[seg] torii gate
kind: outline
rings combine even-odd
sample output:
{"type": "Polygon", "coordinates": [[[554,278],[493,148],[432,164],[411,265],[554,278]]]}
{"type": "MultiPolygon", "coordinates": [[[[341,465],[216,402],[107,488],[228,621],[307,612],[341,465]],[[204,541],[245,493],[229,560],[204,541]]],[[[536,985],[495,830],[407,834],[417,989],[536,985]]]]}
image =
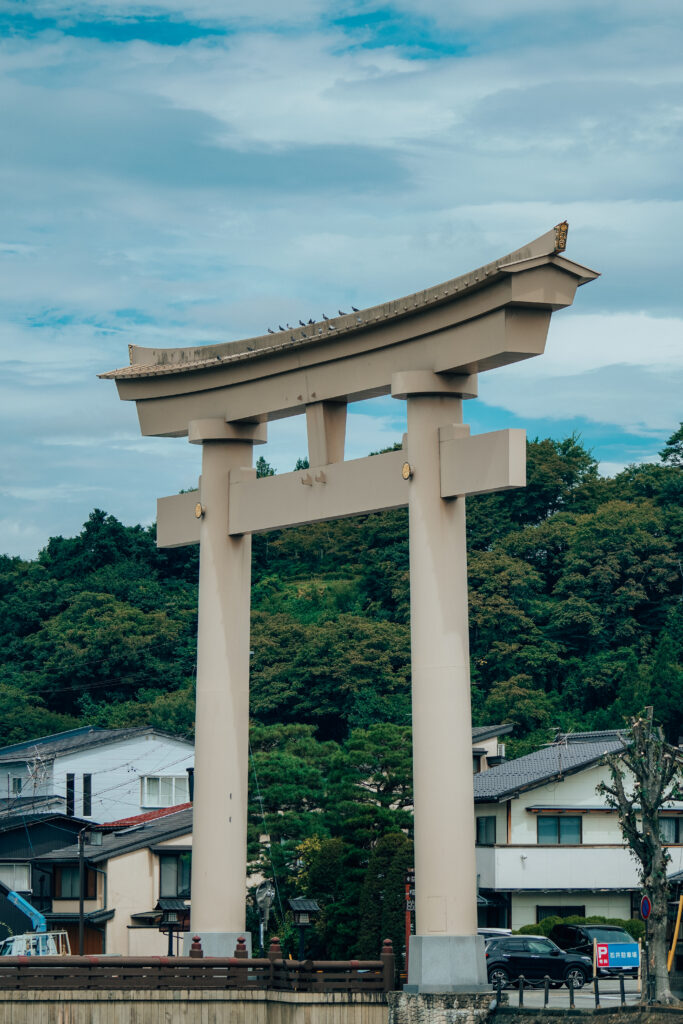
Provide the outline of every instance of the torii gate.
{"type": "Polygon", "coordinates": [[[236,937],[245,930],[251,533],[408,505],[409,513],[416,899],[416,934],[411,941],[409,989],[422,992],[467,989],[487,982],[482,941],[477,935],[475,843],[472,775],[465,496],[525,485],[525,431],[513,429],[472,436],[462,421],[462,399],[477,397],[477,373],[543,353],[551,312],[571,304],[577,286],[597,278],[597,273],[561,257],[566,245],[566,221],[523,248],[466,275],[395,301],[275,335],[185,349],[129,348],[130,366],[100,375],[116,381],[121,399],[135,401],[143,435],[185,436],[203,448],[199,490],[158,500],[158,546],[200,545],[199,602],[191,926],[209,955],[232,955],[236,937]],[[407,434],[403,450],[344,462],[346,403],[387,394],[407,402],[407,434]],[[266,421],[306,413],[310,469],[258,479],[252,466],[252,446],[266,441],[266,421]]]}

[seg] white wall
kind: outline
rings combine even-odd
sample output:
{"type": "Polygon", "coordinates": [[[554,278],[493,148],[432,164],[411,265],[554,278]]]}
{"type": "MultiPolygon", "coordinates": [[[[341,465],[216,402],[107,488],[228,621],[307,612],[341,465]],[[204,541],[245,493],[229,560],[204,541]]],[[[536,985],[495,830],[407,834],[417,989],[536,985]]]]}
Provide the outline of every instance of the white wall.
{"type": "Polygon", "coordinates": [[[37,762],[29,767],[26,763],[6,764],[0,766],[0,799],[5,799],[9,796],[10,800],[17,797],[29,798],[53,793],[52,782],[52,761],[37,762]],[[22,788],[19,794],[13,792],[12,779],[20,778],[22,782],[22,788]]]}
{"type": "MultiPolygon", "coordinates": [[[[624,845],[616,814],[607,809],[603,798],[596,793],[596,787],[601,780],[609,780],[606,766],[594,766],[523,793],[510,802],[510,820],[511,842],[507,845],[507,802],[476,804],[476,816],[496,815],[496,847],[477,847],[477,866],[480,888],[512,893],[513,927],[536,922],[536,905],[586,905],[586,913],[622,917],[630,917],[630,889],[639,888],[637,863],[624,845]],[[596,809],[582,815],[582,843],[578,845],[538,845],[537,840],[538,813],[527,808],[539,806],[566,810],[573,807],[596,809]],[[569,889],[603,889],[605,893],[568,893],[569,889]]],[[[668,871],[673,872],[683,869],[683,845],[669,847],[671,861],[668,871]]]]}
{"type": "MultiPolygon", "coordinates": [[[[145,848],[109,860],[106,865],[108,884],[107,902],[109,908],[115,909],[115,917],[107,923],[106,948],[108,954],[129,955],[162,955],[166,953],[168,941],[166,936],[154,929],[142,929],[135,926],[131,915],[151,910],[155,907],[160,895],[159,855],[145,848]]],[[[170,849],[179,845],[186,846],[192,844],[192,834],[190,833],[159,844],[170,849]]]]}
{"type": "Polygon", "coordinates": [[[603,916],[612,918],[629,919],[631,915],[630,902],[630,895],[621,893],[612,894],[576,893],[567,894],[554,892],[546,893],[524,893],[512,895],[512,914],[511,927],[516,930],[525,925],[536,923],[536,906],[585,906],[586,916],[603,916]]]}
{"type": "Polygon", "coordinates": [[[190,742],[150,734],[97,746],[55,758],[53,792],[66,794],[66,773],[75,773],[75,815],[83,817],[83,774],[92,774],[92,820],[99,822],[113,821],[139,814],[145,810],[141,803],[141,777],[149,775],[186,776],[186,769],[194,764],[194,748],[190,742]]]}

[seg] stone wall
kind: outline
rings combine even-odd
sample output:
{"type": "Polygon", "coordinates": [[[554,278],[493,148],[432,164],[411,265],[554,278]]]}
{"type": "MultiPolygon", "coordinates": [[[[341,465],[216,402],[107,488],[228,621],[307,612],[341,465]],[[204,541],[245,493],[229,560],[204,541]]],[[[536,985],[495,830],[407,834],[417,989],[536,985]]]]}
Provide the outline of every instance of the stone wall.
{"type": "MultiPolygon", "coordinates": [[[[483,1024],[493,1020],[493,1012],[496,1006],[496,993],[490,990],[479,993],[441,993],[437,994],[394,992],[387,993],[387,1000],[389,1008],[388,1024],[483,1024]]],[[[507,1001],[507,994],[502,994],[501,999],[507,1001]]]]}
{"type": "Polygon", "coordinates": [[[382,993],[310,993],[239,991],[89,991],[85,990],[59,991],[0,991],[0,1024],[387,1024],[387,1007],[382,993]]]}

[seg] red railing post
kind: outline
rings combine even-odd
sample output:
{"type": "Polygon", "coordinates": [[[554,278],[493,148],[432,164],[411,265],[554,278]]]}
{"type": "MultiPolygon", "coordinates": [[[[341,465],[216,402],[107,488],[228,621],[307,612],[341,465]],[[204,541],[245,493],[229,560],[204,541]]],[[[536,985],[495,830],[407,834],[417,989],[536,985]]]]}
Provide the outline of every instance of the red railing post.
{"type": "Polygon", "coordinates": [[[197,935],[193,936],[191,947],[188,955],[192,958],[203,958],[204,954],[203,953],[200,936],[197,935]]]}
{"type": "Polygon", "coordinates": [[[395,980],[395,958],[392,943],[390,939],[385,939],[383,943],[382,949],[380,957],[383,967],[383,991],[387,992],[394,990],[395,980]]]}

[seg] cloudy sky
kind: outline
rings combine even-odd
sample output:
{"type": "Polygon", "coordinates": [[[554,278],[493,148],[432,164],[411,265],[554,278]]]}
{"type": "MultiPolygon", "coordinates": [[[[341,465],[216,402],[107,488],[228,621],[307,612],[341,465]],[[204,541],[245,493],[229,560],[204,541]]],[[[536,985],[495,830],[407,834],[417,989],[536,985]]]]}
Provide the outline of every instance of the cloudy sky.
{"type": "MultiPolygon", "coordinates": [[[[199,452],[183,440],[141,439],[133,406],[95,373],[127,363],[127,345],[197,344],[260,334],[269,326],[382,301],[434,284],[494,259],[568,218],[568,256],[602,272],[602,278],[580,290],[573,308],[554,315],[546,356],[481,376],[479,400],[466,406],[473,431],[523,425],[531,435],[562,437],[577,429],[607,473],[654,456],[683,417],[683,294],[679,254],[682,225],[683,25],[679,0],[335,0],[0,0],[0,295],[0,422],[0,551],[32,558],[51,534],[74,535],[95,506],[131,523],[153,521],[156,497],[195,484],[199,452]]],[[[401,437],[403,405],[388,399],[353,407],[347,451],[352,458],[401,437]]],[[[282,472],[306,451],[299,419],[274,424],[265,455],[282,472]]]]}

